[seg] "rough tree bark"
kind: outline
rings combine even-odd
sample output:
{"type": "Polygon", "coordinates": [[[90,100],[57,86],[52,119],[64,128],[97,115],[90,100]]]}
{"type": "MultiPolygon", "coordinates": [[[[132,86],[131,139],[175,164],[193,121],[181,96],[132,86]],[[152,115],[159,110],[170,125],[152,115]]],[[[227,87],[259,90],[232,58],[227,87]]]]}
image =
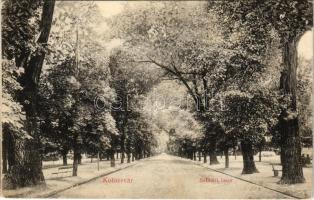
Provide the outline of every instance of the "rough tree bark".
{"type": "Polygon", "coordinates": [[[121,163],[124,163],[125,156],[124,149],[121,153],[121,163]]]}
{"type": "Polygon", "coordinates": [[[229,153],[229,149],[227,146],[224,150],[225,162],[225,168],[229,168],[229,154],[228,151],[229,153]]]}
{"type": "Polygon", "coordinates": [[[192,150],[190,150],[189,149],[188,154],[189,159],[193,160],[194,155],[192,150]]]}
{"type": "Polygon", "coordinates": [[[205,150],[203,153],[204,159],[204,163],[207,163],[207,152],[205,150]]]}
{"type": "Polygon", "coordinates": [[[127,163],[130,163],[131,161],[131,148],[130,141],[131,140],[127,139],[126,144],[126,151],[127,159],[127,163]]]}
{"type": "Polygon", "coordinates": [[[63,154],[62,156],[63,162],[63,166],[66,166],[67,164],[67,154],[63,154]]]}
{"type": "Polygon", "coordinates": [[[8,139],[7,134],[3,126],[2,142],[2,172],[3,174],[7,173],[8,169],[7,164],[7,158],[8,160],[7,156],[8,150],[7,152],[8,144],[7,146],[8,141],[7,143],[8,139]]]}
{"type": "Polygon", "coordinates": [[[115,167],[115,150],[111,150],[110,155],[110,165],[111,167],[115,167]]]}
{"type": "MultiPolygon", "coordinates": [[[[125,127],[124,125],[122,132],[120,144],[121,148],[120,153],[121,151],[121,163],[124,163],[125,155],[125,141],[126,137],[125,132],[125,127]]],[[[124,120],[124,124],[126,124],[126,120],[125,118],[124,120]]],[[[126,118],[126,116],[124,117],[126,118]]]]}
{"type": "Polygon", "coordinates": [[[8,125],[7,124],[3,124],[2,129],[3,133],[2,131],[2,173],[4,174],[8,172],[15,163],[15,152],[16,154],[14,147],[14,136],[10,131],[10,129],[8,125]]]}
{"type": "Polygon", "coordinates": [[[106,150],[106,160],[109,161],[110,159],[110,150],[106,150]]]}
{"type": "Polygon", "coordinates": [[[280,183],[284,184],[288,184],[301,183],[305,182],[305,177],[304,179],[301,158],[301,140],[299,132],[299,122],[297,112],[297,102],[296,98],[297,84],[297,42],[300,37],[296,37],[291,39],[284,44],[282,53],[283,55],[283,61],[284,69],[281,75],[280,84],[280,88],[282,93],[286,96],[291,97],[290,101],[286,110],[283,110],[281,114],[279,120],[280,126],[281,148],[282,170],[282,177],[280,183]]]}
{"type": "Polygon", "coordinates": [[[77,143],[74,148],[74,152],[73,165],[72,176],[77,176],[78,169],[79,159],[80,154],[79,149],[77,145],[77,143]]]}
{"type": "Polygon", "coordinates": [[[62,154],[63,165],[66,166],[67,164],[67,156],[68,150],[64,150],[66,149],[62,150],[61,154],[62,154]]]}
{"type": "Polygon", "coordinates": [[[131,153],[129,152],[127,152],[127,163],[130,163],[131,161],[131,153]]]}
{"type": "Polygon", "coordinates": [[[16,153],[17,153],[15,149],[16,146],[15,143],[14,135],[12,134],[8,134],[7,137],[8,137],[7,146],[7,157],[8,167],[8,171],[10,171],[12,167],[16,164],[16,153]]]}
{"type": "Polygon", "coordinates": [[[143,154],[141,150],[141,148],[138,153],[138,158],[139,160],[143,158],[143,154]]]}
{"type": "Polygon", "coordinates": [[[78,164],[81,165],[82,163],[82,156],[80,152],[78,155],[78,164]]]}
{"type": "Polygon", "coordinates": [[[209,153],[210,163],[208,164],[212,165],[219,164],[219,162],[217,158],[216,152],[214,150],[210,150],[209,153]]]}
{"type": "Polygon", "coordinates": [[[209,149],[209,153],[210,163],[208,164],[212,165],[219,164],[216,153],[216,143],[217,143],[216,139],[212,139],[210,142],[209,149]]]}
{"type": "Polygon", "coordinates": [[[241,143],[241,149],[243,157],[243,167],[242,174],[247,174],[258,173],[258,171],[255,165],[254,158],[254,154],[252,144],[252,142],[248,140],[242,140],[241,143]]]}

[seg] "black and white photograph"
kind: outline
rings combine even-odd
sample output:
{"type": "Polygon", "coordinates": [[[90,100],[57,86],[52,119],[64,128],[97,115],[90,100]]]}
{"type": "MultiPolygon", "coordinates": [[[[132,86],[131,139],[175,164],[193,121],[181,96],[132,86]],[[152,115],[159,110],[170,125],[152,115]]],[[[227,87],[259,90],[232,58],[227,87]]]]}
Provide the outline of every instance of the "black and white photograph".
{"type": "Polygon", "coordinates": [[[229,0],[173,1],[39,0],[1,0],[1,132],[1,193],[2,198],[106,199],[313,199],[313,5],[312,0],[229,0]]]}

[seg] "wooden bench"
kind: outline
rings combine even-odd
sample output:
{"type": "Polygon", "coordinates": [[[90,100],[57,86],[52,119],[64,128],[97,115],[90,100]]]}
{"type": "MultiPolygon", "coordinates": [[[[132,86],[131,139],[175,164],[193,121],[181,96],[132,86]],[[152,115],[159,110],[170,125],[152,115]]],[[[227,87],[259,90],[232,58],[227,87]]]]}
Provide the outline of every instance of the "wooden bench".
{"type": "Polygon", "coordinates": [[[275,165],[275,164],[271,164],[272,166],[272,170],[274,173],[274,177],[277,177],[279,175],[279,171],[282,171],[282,169],[276,169],[276,167],[274,166],[279,166],[279,164],[275,165]]]}
{"type": "Polygon", "coordinates": [[[54,174],[58,176],[59,174],[63,174],[68,173],[73,171],[68,169],[72,169],[74,167],[72,166],[62,166],[64,167],[59,167],[57,172],[53,172],[52,174],[54,174]]]}

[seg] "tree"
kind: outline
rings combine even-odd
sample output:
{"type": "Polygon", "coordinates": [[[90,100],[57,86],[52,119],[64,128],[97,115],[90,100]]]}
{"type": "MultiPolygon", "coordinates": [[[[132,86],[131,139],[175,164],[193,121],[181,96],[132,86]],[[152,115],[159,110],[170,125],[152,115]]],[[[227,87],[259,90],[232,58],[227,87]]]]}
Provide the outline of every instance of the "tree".
{"type": "Polygon", "coordinates": [[[12,168],[19,159],[15,157],[19,155],[16,151],[14,144],[16,140],[22,140],[31,137],[27,133],[24,128],[25,118],[25,113],[22,109],[22,106],[16,99],[17,92],[22,89],[20,85],[17,81],[17,76],[20,71],[15,69],[14,62],[9,60],[2,60],[2,95],[2,130],[3,134],[2,141],[2,171],[5,175],[12,168]]]}
{"type": "Polygon", "coordinates": [[[121,134],[120,138],[115,142],[118,142],[120,146],[121,158],[121,163],[123,163],[125,157],[124,152],[127,156],[127,162],[130,162],[131,152],[131,139],[133,133],[129,130],[134,128],[135,124],[129,122],[130,118],[132,120],[139,119],[140,121],[142,113],[141,113],[139,108],[142,96],[146,94],[155,83],[158,82],[158,77],[153,77],[159,73],[154,69],[150,69],[146,67],[141,64],[135,63],[130,61],[129,57],[132,56],[130,53],[123,48],[117,48],[112,50],[109,63],[110,71],[112,79],[110,83],[112,88],[114,88],[117,94],[117,98],[112,107],[112,111],[111,112],[117,122],[117,126],[121,134]]]}
{"type": "MultiPolygon", "coordinates": [[[[207,103],[211,93],[216,94],[219,84],[224,81],[221,76],[222,73],[218,67],[227,55],[216,49],[224,45],[221,43],[219,29],[216,25],[214,18],[206,12],[202,3],[166,3],[149,3],[136,8],[135,12],[131,9],[112,22],[112,36],[119,37],[126,41],[124,45],[133,53],[135,62],[139,62],[153,64],[163,70],[164,70],[165,76],[173,80],[176,80],[186,87],[194,102],[196,108],[193,110],[197,113],[196,117],[200,120],[210,121],[211,119],[206,116],[207,103]],[[209,32],[217,37],[211,39],[209,32]],[[194,9],[198,10],[200,14],[191,11],[194,9]],[[188,7],[193,9],[185,9],[188,7]]],[[[211,149],[208,150],[212,157],[212,164],[217,163],[215,152],[217,134],[213,134],[211,149]]],[[[205,129],[210,130],[211,128],[205,129]]]]}
{"type": "Polygon", "coordinates": [[[104,45],[99,43],[93,36],[99,34],[95,28],[99,18],[97,10],[94,4],[83,2],[78,5],[73,6],[67,2],[61,2],[57,6],[56,18],[54,22],[55,27],[52,31],[51,37],[55,39],[49,45],[49,53],[42,78],[40,95],[41,101],[43,128],[43,136],[58,145],[57,150],[61,152],[64,158],[69,150],[73,150],[74,155],[73,168],[73,176],[77,176],[78,166],[81,161],[81,155],[84,151],[89,152],[94,154],[109,149],[111,140],[119,134],[115,127],[115,121],[110,114],[109,109],[115,98],[115,92],[111,89],[109,84],[110,76],[108,64],[109,64],[106,49],[104,45]],[[67,27],[61,30],[60,27],[67,27]],[[96,16],[91,16],[93,12],[96,16]]]}
{"type": "Polygon", "coordinates": [[[15,59],[15,64],[17,68],[24,68],[24,73],[17,79],[23,88],[20,92],[18,99],[23,106],[26,116],[26,130],[31,137],[23,142],[23,147],[17,150],[25,155],[21,157],[22,161],[14,166],[6,177],[6,181],[11,183],[9,185],[14,188],[19,186],[34,185],[44,182],[44,179],[41,166],[41,159],[39,151],[40,144],[38,138],[38,128],[36,120],[37,113],[36,106],[36,96],[38,83],[45,55],[45,46],[48,40],[52,22],[55,1],[26,1],[5,1],[3,8],[3,14],[4,18],[3,23],[3,35],[2,39],[3,45],[3,56],[10,60],[15,59]],[[20,176],[15,176],[15,174],[20,174],[20,176]],[[38,33],[38,38],[35,37],[38,33]],[[35,43],[30,41],[36,41],[35,43]]]}
{"type": "Polygon", "coordinates": [[[229,168],[229,151],[231,148],[235,148],[237,145],[237,139],[238,139],[235,135],[229,134],[225,134],[221,139],[218,144],[218,149],[222,152],[223,152],[225,159],[225,168],[229,168]]]}
{"type": "Polygon", "coordinates": [[[83,150],[93,148],[98,152],[109,147],[108,141],[110,140],[111,135],[117,135],[117,131],[115,128],[115,122],[108,111],[104,110],[97,110],[97,105],[94,104],[94,100],[99,94],[102,99],[102,106],[109,108],[114,98],[114,94],[109,87],[108,78],[102,70],[107,70],[104,66],[90,65],[94,63],[89,60],[87,61],[82,60],[79,73],[76,69],[74,59],[69,60],[48,70],[42,87],[41,108],[43,108],[42,117],[48,133],[47,137],[59,145],[59,151],[69,150],[73,149],[75,157],[74,162],[78,161],[80,154],[83,150]],[[98,79],[94,78],[100,74],[104,75],[98,79]],[[76,152],[80,149],[80,152],[76,152]]]}
{"type": "Polygon", "coordinates": [[[228,21],[232,23],[237,21],[243,24],[249,24],[253,30],[262,30],[266,35],[271,30],[275,30],[280,39],[282,51],[282,62],[283,68],[280,80],[280,89],[284,97],[282,103],[288,103],[287,107],[281,111],[279,131],[281,136],[281,157],[283,168],[283,175],[280,182],[284,184],[286,183],[291,184],[304,182],[303,174],[300,160],[301,152],[301,145],[299,133],[298,117],[296,113],[297,109],[296,87],[297,79],[296,73],[297,65],[297,43],[305,31],[310,29],[313,23],[312,2],[307,0],[295,1],[289,0],[275,1],[269,0],[267,1],[243,1],[231,3],[227,1],[221,1],[216,4],[209,3],[210,7],[214,7],[218,11],[218,15],[223,16],[232,16],[228,21]],[[291,99],[288,101],[285,99],[291,99]]]}
{"type": "Polygon", "coordinates": [[[311,76],[312,72],[311,62],[310,61],[305,59],[306,58],[299,58],[299,63],[298,76],[297,91],[298,89],[297,103],[297,107],[299,115],[299,119],[300,131],[301,136],[312,136],[312,129],[311,131],[312,123],[312,104],[313,106],[312,97],[312,80],[311,76]]]}
{"type": "MultiPolygon", "coordinates": [[[[215,112],[216,116],[226,131],[226,136],[239,138],[241,142],[241,147],[243,158],[243,174],[248,174],[258,172],[255,166],[254,159],[254,153],[253,148],[260,143],[263,137],[277,122],[276,117],[278,117],[279,104],[276,101],[276,96],[274,96],[266,90],[262,90],[250,92],[233,91],[228,91],[221,94],[219,100],[217,100],[216,105],[220,107],[219,102],[223,101],[224,108],[219,112],[215,112]]],[[[213,102],[213,110],[216,104],[213,102]]]]}
{"type": "Polygon", "coordinates": [[[188,102],[182,102],[182,100],[186,95],[186,91],[185,87],[171,80],[165,80],[160,83],[154,87],[147,97],[144,109],[145,113],[145,117],[154,125],[155,134],[157,138],[162,136],[161,132],[167,132],[169,139],[165,141],[162,140],[159,144],[160,146],[164,145],[161,143],[166,141],[168,149],[167,149],[170,153],[185,157],[192,159],[196,158],[194,155],[196,154],[197,148],[198,143],[197,142],[202,136],[202,126],[195,119],[192,113],[185,109],[185,105],[182,104],[188,102]]]}

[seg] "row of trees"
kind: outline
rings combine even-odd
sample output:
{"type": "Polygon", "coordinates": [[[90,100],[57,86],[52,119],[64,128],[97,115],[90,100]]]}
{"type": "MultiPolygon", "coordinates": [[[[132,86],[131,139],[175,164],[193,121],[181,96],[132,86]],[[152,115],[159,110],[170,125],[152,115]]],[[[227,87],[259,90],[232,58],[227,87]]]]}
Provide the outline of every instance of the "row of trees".
{"type": "Polygon", "coordinates": [[[63,164],[67,166],[67,154],[73,152],[73,176],[77,176],[78,169],[83,153],[111,157],[111,166],[115,166],[115,153],[119,152],[121,156],[121,163],[125,162],[125,154],[129,163],[133,159],[139,159],[150,156],[154,151],[156,140],[150,128],[149,122],[139,108],[143,97],[157,80],[149,75],[148,70],[145,77],[143,71],[136,63],[124,62],[127,55],[124,51],[111,51],[99,40],[104,36],[96,27],[104,21],[96,4],[88,2],[80,2],[74,5],[70,2],[40,1],[32,1],[26,0],[20,1],[6,0],[3,6],[3,35],[2,40],[4,101],[3,136],[3,166],[5,188],[12,188],[39,184],[44,182],[44,177],[42,171],[42,161],[47,155],[54,154],[63,157],[63,164]]]}
{"type": "Polygon", "coordinates": [[[82,153],[95,154],[99,152],[110,156],[114,166],[114,152],[121,151],[121,162],[130,161],[132,153],[138,159],[151,154],[157,143],[154,133],[155,128],[168,130],[179,124],[155,123],[156,117],[147,117],[147,110],[142,108],[149,90],[162,79],[175,81],[184,87],[191,99],[186,102],[194,106],[181,107],[190,112],[168,110],[171,116],[177,116],[178,122],[183,118],[194,124],[189,114],[203,127],[194,126],[189,132],[187,127],[181,127],[184,133],[178,136],[179,131],[171,131],[175,146],[182,155],[194,156],[195,149],[209,155],[211,164],[217,163],[216,149],[223,145],[225,152],[236,144],[235,140],[240,142],[244,161],[243,173],[257,173],[253,158],[253,149],[263,141],[263,137],[268,133],[280,143],[283,170],[282,183],[298,183],[304,181],[300,158],[301,152],[299,115],[303,125],[306,124],[304,114],[308,107],[302,106],[297,107],[298,102],[309,102],[310,95],[297,96],[297,89],[306,91],[310,79],[297,80],[297,74],[301,79],[307,72],[297,73],[297,43],[301,36],[312,27],[312,3],[306,0],[299,1],[285,0],[249,1],[243,0],[235,2],[224,1],[194,2],[138,2],[135,7],[130,6],[117,17],[107,20],[110,30],[105,28],[104,20],[96,4],[89,2],[80,2],[73,4],[69,2],[14,0],[5,0],[2,9],[2,19],[3,91],[3,146],[4,168],[9,167],[4,179],[8,186],[15,187],[37,184],[44,182],[42,167],[43,156],[50,152],[56,152],[64,157],[64,164],[66,164],[66,153],[74,151],[73,175],[77,175],[77,168],[82,153]],[[111,51],[107,47],[108,39],[120,40],[123,45],[111,51]],[[192,132],[202,133],[195,136],[192,132]]]}
{"type": "Polygon", "coordinates": [[[204,154],[209,153],[211,165],[217,163],[216,152],[218,142],[223,140],[226,153],[229,147],[234,145],[234,140],[240,141],[244,161],[243,173],[252,173],[257,172],[253,158],[253,148],[263,140],[263,136],[269,133],[279,139],[283,169],[282,183],[299,183],[304,181],[301,163],[301,147],[297,108],[297,71],[297,42],[304,33],[312,27],[312,5],[310,1],[244,1],[233,2],[228,1],[190,2],[161,2],[139,3],[136,8],[129,7],[127,11],[111,21],[112,37],[122,38],[126,43],[122,44],[132,53],[135,62],[153,64],[164,71],[164,76],[185,86],[187,92],[192,98],[192,102],[195,106],[190,110],[194,115],[196,120],[204,126],[202,139],[194,146],[192,141],[180,138],[181,147],[185,149],[200,146],[204,154]]]}

